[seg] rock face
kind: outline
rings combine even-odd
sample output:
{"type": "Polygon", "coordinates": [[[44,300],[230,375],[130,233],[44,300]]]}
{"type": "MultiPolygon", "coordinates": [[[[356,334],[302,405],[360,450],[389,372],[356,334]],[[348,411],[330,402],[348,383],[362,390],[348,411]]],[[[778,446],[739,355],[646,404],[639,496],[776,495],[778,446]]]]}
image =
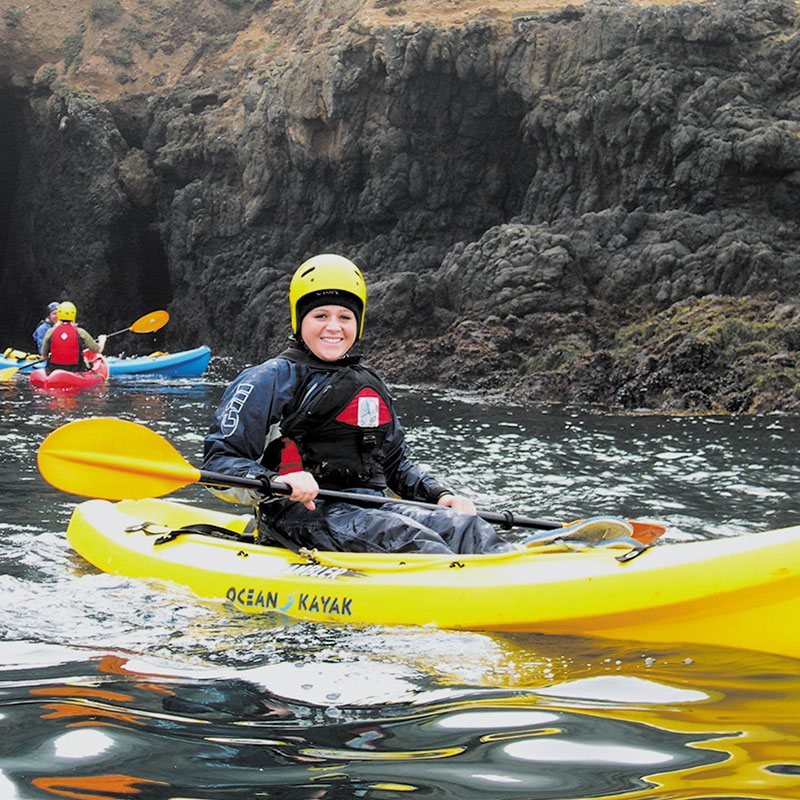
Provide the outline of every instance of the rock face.
{"type": "Polygon", "coordinates": [[[231,65],[211,75],[191,73],[172,87],[103,104],[58,79],[0,91],[4,196],[0,201],[0,286],[6,303],[1,337],[21,344],[53,293],[73,297],[96,331],[122,326],[153,307],[170,307],[169,347],[209,343],[217,352],[257,361],[281,347],[289,327],[285,294],[293,267],[317,252],[340,252],[363,263],[370,291],[365,350],[390,378],[506,392],[527,400],[572,401],[614,407],[753,411],[798,408],[796,351],[800,335],[800,234],[800,40],[794,4],[772,0],[645,6],[595,4],[517,18],[512,30],[487,20],[446,28],[429,25],[365,29],[350,24],[297,57],[231,65]]]}

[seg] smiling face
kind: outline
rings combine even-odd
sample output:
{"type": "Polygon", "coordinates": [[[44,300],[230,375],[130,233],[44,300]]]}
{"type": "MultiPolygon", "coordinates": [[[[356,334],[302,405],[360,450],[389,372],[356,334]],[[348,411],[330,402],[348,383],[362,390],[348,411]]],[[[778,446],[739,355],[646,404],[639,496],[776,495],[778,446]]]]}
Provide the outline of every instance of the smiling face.
{"type": "Polygon", "coordinates": [[[301,325],[301,337],[311,352],[321,360],[333,362],[341,358],[348,352],[355,342],[357,333],[357,321],[354,312],[344,306],[334,305],[326,305],[314,308],[303,317],[301,325]]]}

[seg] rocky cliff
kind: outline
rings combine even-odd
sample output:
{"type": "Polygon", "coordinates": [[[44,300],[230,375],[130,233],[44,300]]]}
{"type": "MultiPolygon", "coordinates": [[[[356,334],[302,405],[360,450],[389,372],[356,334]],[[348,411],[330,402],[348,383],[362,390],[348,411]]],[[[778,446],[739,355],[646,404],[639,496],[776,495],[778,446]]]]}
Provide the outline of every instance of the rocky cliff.
{"type": "Polygon", "coordinates": [[[152,307],[169,307],[171,348],[206,343],[243,361],[257,360],[281,347],[287,332],[286,290],[293,267],[315,252],[334,251],[360,260],[367,274],[370,293],[365,351],[393,379],[504,392],[525,400],[571,401],[608,407],[746,411],[800,408],[797,355],[800,339],[800,260],[796,222],[800,197],[800,45],[796,6],[781,0],[742,0],[672,5],[601,3],[510,13],[418,20],[402,0],[305,5],[292,16],[279,3],[182,2],[151,40],[141,36],[144,3],[140,3],[137,46],[120,56],[134,11],[116,0],[94,0],[84,8],[84,32],[94,46],[40,54],[22,36],[26,18],[5,12],[4,42],[0,46],[0,288],[4,298],[0,341],[24,344],[43,304],[53,296],[71,296],[94,331],[121,327],[152,307]]]}

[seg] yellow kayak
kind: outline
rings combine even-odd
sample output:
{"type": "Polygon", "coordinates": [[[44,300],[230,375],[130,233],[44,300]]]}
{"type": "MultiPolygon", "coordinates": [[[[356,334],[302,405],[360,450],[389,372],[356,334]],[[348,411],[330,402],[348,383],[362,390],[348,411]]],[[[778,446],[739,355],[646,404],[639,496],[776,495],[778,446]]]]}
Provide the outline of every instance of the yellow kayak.
{"type": "Polygon", "coordinates": [[[119,501],[89,500],[75,507],[66,535],[74,550],[97,568],[113,574],[173,582],[190,588],[198,596],[224,602],[246,613],[281,613],[296,619],[345,624],[430,625],[446,629],[530,632],[577,635],[656,643],[702,643],[747,648],[800,658],[800,634],[794,620],[800,618],[800,526],[724,539],[657,545],[627,561],[619,561],[620,548],[609,546],[568,550],[556,543],[500,555],[349,554],[312,551],[296,554],[281,548],[258,546],[245,531],[253,518],[156,499],[119,501]],[[197,524],[217,526],[233,533],[231,540],[197,533],[173,534],[182,527],[197,524]]]}

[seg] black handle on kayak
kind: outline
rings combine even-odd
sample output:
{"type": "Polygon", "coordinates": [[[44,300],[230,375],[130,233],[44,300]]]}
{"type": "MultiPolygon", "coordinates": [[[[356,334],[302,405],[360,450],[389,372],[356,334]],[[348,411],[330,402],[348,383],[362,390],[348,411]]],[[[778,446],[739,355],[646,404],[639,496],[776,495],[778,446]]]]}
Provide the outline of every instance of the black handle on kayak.
{"type": "MultiPolygon", "coordinates": [[[[378,507],[391,503],[400,504],[432,510],[439,510],[443,507],[436,504],[393,498],[384,496],[334,490],[320,489],[317,496],[321,499],[343,501],[366,507],[378,507]]],[[[506,529],[517,527],[552,530],[564,527],[556,521],[519,515],[508,512],[500,512],[478,511],[476,515],[488,522],[499,525],[506,529]]],[[[261,480],[200,470],[200,481],[204,484],[252,489],[264,493],[265,485],[261,480]]],[[[277,481],[270,481],[269,490],[272,494],[286,496],[291,494],[291,486],[277,481]]]]}

